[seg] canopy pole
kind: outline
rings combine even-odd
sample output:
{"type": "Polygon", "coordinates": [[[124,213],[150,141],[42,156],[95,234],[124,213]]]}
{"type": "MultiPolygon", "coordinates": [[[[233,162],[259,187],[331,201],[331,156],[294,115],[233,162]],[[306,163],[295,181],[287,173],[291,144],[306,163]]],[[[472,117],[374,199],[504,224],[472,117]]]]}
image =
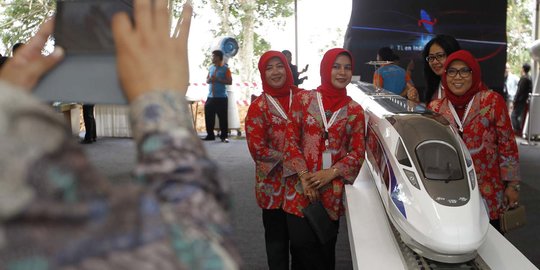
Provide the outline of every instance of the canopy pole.
{"type": "MultiPolygon", "coordinates": [[[[297,0],[294,1],[294,6],[295,24],[295,62],[297,66],[299,65],[298,60],[298,19],[297,4],[297,0]]],[[[538,1],[540,0],[536,0],[538,1]]]]}

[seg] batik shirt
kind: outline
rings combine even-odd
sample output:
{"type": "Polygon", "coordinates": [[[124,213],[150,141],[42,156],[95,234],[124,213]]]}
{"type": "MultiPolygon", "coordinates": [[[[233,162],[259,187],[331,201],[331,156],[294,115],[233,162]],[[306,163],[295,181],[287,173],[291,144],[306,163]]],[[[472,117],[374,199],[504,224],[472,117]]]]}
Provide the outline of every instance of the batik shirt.
{"type": "MultiPolygon", "coordinates": [[[[255,189],[257,204],[264,209],[274,209],[281,208],[284,196],[284,180],[282,163],[285,140],[285,131],[288,120],[283,117],[276,108],[269,100],[266,94],[261,94],[250,106],[247,114],[245,123],[246,129],[246,137],[250,153],[256,164],[256,182],[255,189]]],[[[279,106],[279,101],[275,103],[279,106]]]]}
{"type": "MultiPolygon", "coordinates": [[[[480,91],[475,95],[466,118],[463,124],[463,139],[473,159],[480,191],[487,204],[490,219],[498,219],[503,206],[505,181],[520,181],[518,150],[505,102],[501,96],[492,91],[480,91]]],[[[431,101],[428,108],[443,115],[454,127],[459,128],[450,110],[448,98],[431,101]]]]}
{"type": "Polygon", "coordinates": [[[156,92],[143,95],[130,105],[134,138],[137,144],[138,160],[133,180],[117,182],[104,179],[91,165],[59,116],[50,109],[19,89],[0,81],[0,131],[2,142],[0,146],[0,268],[9,270],[22,269],[44,270],[59,269],[239,269],[239,259],[235,248],[231,243],[231,228],[226,211],[227,197],[216,174],[216,165],[208,159],[201,143],[193,131],[183,95],[171,92],[156,92]]]}
{"type": "MultiPolygon", "coordinates": [[[[356,178],[364,160],[365,147],[364,140],[364,113],[362,107],[355,101],[351,101],[341,108],[334,123],[328,130],[329,148],[332,154],[332,166],[338,169],[341,176],[334,179],[328,184],[319,190],[321,200],[329,215],[333,220],[337,220],[344,212],[343,201],[344,183],[352,184],[356,178]]],[[[301,91],[294,97],[290,114],[292,118],[287,127],[286,135],[285,160],[284,166],[286,175],[303,171],[315,172],[322,169],[322,154],[325,149],[324,128],[316,95],[316,91],[301,91]]],[[[286,179],[285,199],[283,209],[287,212],[302,217],[302,209],[308,205],[309,201],[305,195],[299,177],[295,174],[286,179]]]]}

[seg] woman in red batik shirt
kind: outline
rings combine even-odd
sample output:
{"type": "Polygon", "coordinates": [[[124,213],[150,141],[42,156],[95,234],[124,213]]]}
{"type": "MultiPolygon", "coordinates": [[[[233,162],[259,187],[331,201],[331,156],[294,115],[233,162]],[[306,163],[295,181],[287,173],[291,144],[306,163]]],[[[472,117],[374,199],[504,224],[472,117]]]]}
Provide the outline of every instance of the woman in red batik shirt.
{"type": "Polygon", "coordinates": [[[289,120],[288,114],[293,96],[298,90],[293,84],[292,73],[285,57],[281,52],[273,51],[268,51],[261,56],[258,66],[260,72],[263,88],[263,94],[256,99],[250,106],[245,121],[247,141],[250,153],[256,164],[256,184],[255,188],[257,203],[262,209],[263,224],[265,229],[265,240],[269,269],[289,269],[289,239],[286,221],[286,214],[282,209],[285,185],[282,164],[286,125],[289,120]]]}
{"type": "Polygon", "coordinates": [[[344,212],[343,200],[344,184],[351,184],[355,180],[364,160],[364,113],[362,107],[347,95],[346,86],[351,82],[353,66],[351,52],[338,48],[327,51],[322,60],[320,70],[322,84],[315,91],[302,91],[294,97],[291,110],[291,123],[288,125],[284,167],[294,175],[286,179],[286,190],[284,208],[287,214],[293,269],[335,269],[335,246],[337,237],[326,243],[320,243],[301,212],[312,201],[320,200],[333,221],[335,226],[339,226],[339,218],[344,212]]]}
{"type": "Polygon", "coordinates": [[[477,176],[480,191],[487,204],[491,224],[500,231],[499,215],[504,207],[517,205],[519,197],[519,185],[520,177],[519,172],[518,151],[505,101],[499,94],[488,89],[482,81],[480,67],[477,61],[469,51],[461,50],[451,54],[447,59],[444,65],[444,72],[442,76],[442,85],[445,97],[441,99],[432,101],[427,108],[440,113],[453,125],[458,129],[473,159],[477,176]]]}

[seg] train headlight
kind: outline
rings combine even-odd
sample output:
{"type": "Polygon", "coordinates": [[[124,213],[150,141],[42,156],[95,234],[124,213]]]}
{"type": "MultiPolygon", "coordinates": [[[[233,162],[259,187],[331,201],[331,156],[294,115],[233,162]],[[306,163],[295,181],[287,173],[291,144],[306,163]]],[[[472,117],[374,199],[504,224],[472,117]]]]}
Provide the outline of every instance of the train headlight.
{"type": "Polygon", "coordinates": [[[467,151],[466,153],[466,159],[465,157],[467,167],[471,167],[473,165],[472,158],[471,158],[469,153],[467,151]]]}
{"type": "Polygon", "coordinates": [[[403,169],[404,172],[407,178],[412,185],[418,189],[420,189],[419,184],[417,180],[416,176],[414,172],[409,170],[403,169]]]}
{"type": "Polygon", "coordinates": [[[476,185],[476,177],[474,169],[469,171],[469,179],[470,181],[471,189],[474,190],[476,185]]]}

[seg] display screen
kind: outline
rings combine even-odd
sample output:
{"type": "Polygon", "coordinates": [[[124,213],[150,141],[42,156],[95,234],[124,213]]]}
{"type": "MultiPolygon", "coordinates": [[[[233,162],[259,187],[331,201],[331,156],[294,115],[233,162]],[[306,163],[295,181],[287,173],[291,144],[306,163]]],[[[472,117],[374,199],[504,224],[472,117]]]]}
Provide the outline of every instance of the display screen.
{"type": "Polygon", "coordinates": [[[360,75],[363,81],[371,82],[376,67],[365,63],[376,59],[378,49],[382,47],[391,47],[400,58],[400,66],[405,68],[412,59],[416,65],[412,74],[412,78],[415,85],[421,91],[425,84],[423,73],[424,64],[427,64],[421,55],[424,45],[437,34],[446,34],[454,36],[458,41],[463,49],[469,50],[480,62],[484,81],[489,87],[502,89],[504,82],[504,73],[506,58],[506,17],[507,1],[477,0],[432,1],[418,0],[397,1],[383,0],[374,1],[366,0],[353,0],[352,13],[345,39],[344,47],[352,52],[356,62],[354,74],[360,75]]]}

